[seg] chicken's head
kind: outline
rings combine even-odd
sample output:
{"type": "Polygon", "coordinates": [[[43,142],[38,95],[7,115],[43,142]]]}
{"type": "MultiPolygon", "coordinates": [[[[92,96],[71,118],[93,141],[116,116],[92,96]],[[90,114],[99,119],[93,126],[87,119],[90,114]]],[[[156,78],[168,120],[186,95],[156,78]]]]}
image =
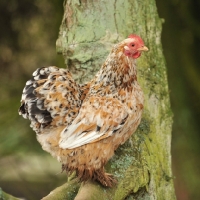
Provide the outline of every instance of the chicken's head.
{"type": "Polygon", "coordinates": [[[139,57],[140,57],[142,51],[148,51],[148,49],[144,44],[143,40],[138,35],[132,34],[128,37],[128,38],[123,41],[125,41],[124,50],[124,54],[129,57],[131,57],[135,59],[139,57]]]}

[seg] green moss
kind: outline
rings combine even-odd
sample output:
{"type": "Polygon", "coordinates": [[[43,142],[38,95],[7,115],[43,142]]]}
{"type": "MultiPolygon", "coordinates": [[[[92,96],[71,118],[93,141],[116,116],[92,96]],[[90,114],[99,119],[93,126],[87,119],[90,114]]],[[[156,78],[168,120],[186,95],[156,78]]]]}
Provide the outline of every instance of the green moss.
{"type": "Polygon", "coordinates": [[[60,200],[66,199],[69,200],[73,200],[77,194],[78,190],[80,186],[80,183],[75,179],[71,181],[66,183],[63,185],[57,188],[47,196],[42,199],[43,200],[55,200],[53,199],[60,200]]]}

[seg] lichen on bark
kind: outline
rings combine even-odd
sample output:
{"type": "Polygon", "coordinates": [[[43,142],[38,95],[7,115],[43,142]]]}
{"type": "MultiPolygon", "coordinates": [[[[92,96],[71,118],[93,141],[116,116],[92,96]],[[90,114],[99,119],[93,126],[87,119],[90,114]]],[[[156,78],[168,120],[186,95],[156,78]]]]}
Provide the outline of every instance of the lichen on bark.
{"type": "MultiPolygon", "coordinates": [[[[103,188],[96,183],[90,182],[82,184],[75,199],[92,199],[112,199],[116,200],[131,199],[171,199],[175,199],[171,167],[171,156],[170,152],[171,144],[171,135],[172,115],[170,107],[165,61],[162,53],[161,36],[161,32],[162,20],[158,17],[155,0],[146,0],[142,1],[134,0],[125,0],[95,1],[89,0],[85,1],[81,0],[73,1],[68,0],[64,2],[65,11],[60,29],[59,37],[57,41],[57,52],[63,54],[67,67],[70,69],[77,81],[84,82],[91,79],[98,70],[105,59],[112,45],[124,39],[131,33],[135,33],[141,36],[150,50],[149,53],[143,55],[138,61],[138,79],[145,95],[145,106],[142,121],[136,133],[123,145],[117,150],[115,155],[106,166],[107,171],[112,173],[118,178],[118,184],[112,189],[103,188]],[[90,194],[85,193],[89,190],[90,194]]],[[[58,192],[66,192],[64,189],[58,192]]]]}

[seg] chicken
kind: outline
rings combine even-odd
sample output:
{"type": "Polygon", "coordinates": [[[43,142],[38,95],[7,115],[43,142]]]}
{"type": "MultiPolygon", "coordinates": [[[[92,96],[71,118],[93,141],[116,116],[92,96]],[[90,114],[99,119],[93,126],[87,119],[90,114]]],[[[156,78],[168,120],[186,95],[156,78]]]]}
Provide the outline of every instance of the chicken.
{"type": "Polygon", "coordinates": [[[75,82],[68,70],[54,67],[47,67],[35,70],[32,79],[27,82],[22,94],[21,105],[19,112],[23,117],[30,120],[32,129],[36,132],[37,138],[43,149],[59,160],[62,164],[62,169],[69,173],[75,172],[80,181],[86,181],[92,179],[99,182],[104,186],[111,187],[117,182],[112,175],[105,172],[104,167],[110,158],[114,155],[114,151],[130,137],[136,130],[140,122],[143,108],[143,93],[137,81],[136,59],[140,57],[142,51],[148,51],[148,49],[144,44],[143,40],[137,35],[130,35],[127,39],[114,46],[101,68],[94,78],[88,83],[81,85],[75,82]]]}

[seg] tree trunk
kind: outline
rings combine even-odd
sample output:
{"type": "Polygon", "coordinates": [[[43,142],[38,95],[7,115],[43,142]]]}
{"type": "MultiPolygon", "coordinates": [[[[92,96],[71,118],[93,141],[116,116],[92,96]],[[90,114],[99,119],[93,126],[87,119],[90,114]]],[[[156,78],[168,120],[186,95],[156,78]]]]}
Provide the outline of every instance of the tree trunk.
{"type": "Polygon", "coordinates": [[[143,54],[138,61],[138,79],[145,95],[145,106],[142,121],[136,133],[132,136],[131,141],[127,142],[118,149],[115,155],[106,166],[107,170],[114,175],[118,180],[117,186],[111,189],[106,189],[96,183],[90,182],[81,185],[73,180],[67,183],[54,191],[44,198],[45,200],[54,199],[56,193],[56,199],[65,199],[86,200],[101,200],[146,199],[172,200],[175,199],[171,166],[171,154],[170,156],[171,140],[172,114],[170,107],[165,61],[162,52],[161,39],[160,41],[162,20],[158,17],[155,0],[145,0],[141,1],[133,0],[111,0],[107,1],[77,0],[72,1],[68,0],[64,2],[64,15],[60,30],[59,37],[57,41],[57,52],[63,54],[67,66],[74,75],[75,79],[81,82],[84,82],[91,79],[101,66],[113,45],[124,39],[131,33],[135,33],[141,36],[150,50],[147,54],[143,54]]]}

